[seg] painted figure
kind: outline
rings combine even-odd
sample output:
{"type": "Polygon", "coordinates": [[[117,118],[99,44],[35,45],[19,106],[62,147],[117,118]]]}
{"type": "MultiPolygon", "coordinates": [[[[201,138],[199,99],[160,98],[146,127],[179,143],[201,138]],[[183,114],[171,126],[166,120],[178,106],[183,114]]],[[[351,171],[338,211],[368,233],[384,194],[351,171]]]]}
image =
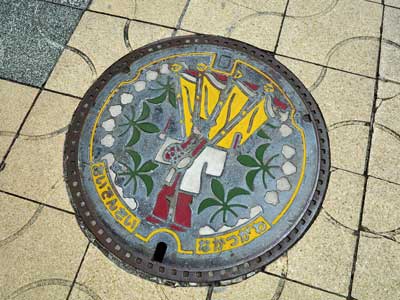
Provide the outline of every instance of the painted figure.
{"type": "MultiPolygon", "coordinates": [[[[182,135],[187,137],[183,142],[166,136],[164,132],[159,137],[165,140],[158,152],[155,160],[161,163],[170,165],[171,167],[165,179],[165,183],[158,194],[152,214],[148,216],[147,220],[153,223],[167,222],[173,230],[184,231],[191,226],[191,205],[195,196],[200,193],[202,177],[204,174],[216,177],[222,176],[227,154],[226,150],[244,143],[268,118],[265,110],[266,102],[265,98],[260,101],[249,101],[250,97],[255,97],[259,86],[248,82],[242,82],[238,80],[242,75],[239,71],[235,76],[235,83],[223,101],[221,101],[221,95],[226,87],[228,77],[214,72],[206,72],[206,66],[198,66],[198,70],[186,70],[180,73],[179,82],[181,92],[178,96],[178,107],[183,117],[182,135]]],[[[182,66],[177,64],[172,69],[181,70],[182,66]]],[[[166,128],[170,125],[168,121],[166,128]]]]}

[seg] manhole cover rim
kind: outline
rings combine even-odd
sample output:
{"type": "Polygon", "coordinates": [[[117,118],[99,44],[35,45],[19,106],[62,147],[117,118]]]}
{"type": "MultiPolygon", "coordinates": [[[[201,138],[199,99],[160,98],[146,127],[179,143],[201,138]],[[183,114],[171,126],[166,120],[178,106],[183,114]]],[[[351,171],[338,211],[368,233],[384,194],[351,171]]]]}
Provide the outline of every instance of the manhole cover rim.
{"type": "Polygon", "coordinates": [[[170,38],[164,39],[147,45],[131,52],[120,59],[105,71],[89,89],[78,106],[72,118],[71,124],[67,133],[64,148],[64,169],[65,179],[71,203],[76,213],[76,217],[80,226],[89,240],[120,267],[131,273],[152,281],[169,285],[190,286],[201,286],[213,284],[229,284],[238,282],[262,270],[267,265],[282,255],[300,239],[310,227],[320,210],[326,192],[329,179],[330,159],[329,140],[325,123],[319,108],[314,99],[298,78],[282,64],[274,58],[273,54],[237,40],[211,35],[195,35],[170,38]],[[131,253],[120,246],[122,243],[117,235],[110,238],[110,233],[102,221],[92,217],[95,211],[91,201],[87,201],[87,196],[81,185],[81,176],[78,166],[78,148],[84,123],[90,109],[94,104],[98,95],[111,78],[116,74],[129,72],[129,64],[149,53],[185,44],[210,44],[245,52],[256,59],[268,65],[281,74],[298,94],[308,110],[317,138],[317,144],[319,151],[319,173],[315,183],[314,192],[310,198],[301,218],[286,236],[282,236],[280,242],[270,249],[266,250],[254,259],[229,268],[210,271],[187,270],[172,268],[139,255],[131,253]]]}

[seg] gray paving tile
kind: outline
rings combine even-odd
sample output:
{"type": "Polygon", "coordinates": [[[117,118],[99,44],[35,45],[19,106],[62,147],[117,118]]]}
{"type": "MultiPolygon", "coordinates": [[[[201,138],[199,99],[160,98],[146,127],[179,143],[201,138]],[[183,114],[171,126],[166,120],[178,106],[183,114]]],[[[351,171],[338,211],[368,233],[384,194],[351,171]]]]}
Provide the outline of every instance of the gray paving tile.
{"type": "Polygon", "coordinates": [[[0,7],[0,77],[14,80],[36,86],[41,86],[45,81],[50,71],[51,71],[80,18],[82,11],[65,6],[57,5],[48,2],[24,0],[19,1],[7,0],[2,0],[0,7]]]}
{"type": "Polygon", "coordinates": [[[88,8],[86,7],[90,4],[91,0],[44,0],[51,3],[52,3],[64,5],[76,8],[83,9],[88,8]]]}

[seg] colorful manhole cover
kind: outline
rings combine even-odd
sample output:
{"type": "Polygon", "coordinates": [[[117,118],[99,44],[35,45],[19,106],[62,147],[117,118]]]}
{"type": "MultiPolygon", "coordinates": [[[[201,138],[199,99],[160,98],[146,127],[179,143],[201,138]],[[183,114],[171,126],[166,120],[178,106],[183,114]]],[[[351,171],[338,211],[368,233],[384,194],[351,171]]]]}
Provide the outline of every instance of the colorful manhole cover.
{"type": "Polygon", "coordinates": [[[238,41],[212,36],[191,36],[164,40],[141,48],[125,56],[109,68],[88,91],[74,114],[65,145],[65,168],[67,183],[78,219],[87,236],[117,264],[128,271],[162,283],[181,285],[227,284],[240,281],[260,270],[283,253],[300,238],[315,217],[324,197],[329,175],[329,144],[324,121],[314,100],[298,79],[269,53],[238,41]]]}

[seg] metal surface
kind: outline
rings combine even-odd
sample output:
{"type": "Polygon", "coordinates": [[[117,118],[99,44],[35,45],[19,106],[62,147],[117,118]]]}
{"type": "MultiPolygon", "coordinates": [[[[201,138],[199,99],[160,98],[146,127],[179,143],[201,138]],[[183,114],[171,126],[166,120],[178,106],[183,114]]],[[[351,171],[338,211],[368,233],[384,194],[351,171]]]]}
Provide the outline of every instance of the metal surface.
{"type": "Polygon", "coordinates": [[[329,143],[324,121],[314,100],[298,79],[269,53],[235,40],[212,36],[192,36],[163,40],[139,49],[127,55],[111,66],[91,87],[75,112],[66,140],[64,166],[72,203],[77,213],[79,223],[88,237],[117,264],[128,271],[154,281],[172,285],[230,284],[247,278],[281,255],[300,238],[310,225],[322,204],[329,177],[329,143]]]}

